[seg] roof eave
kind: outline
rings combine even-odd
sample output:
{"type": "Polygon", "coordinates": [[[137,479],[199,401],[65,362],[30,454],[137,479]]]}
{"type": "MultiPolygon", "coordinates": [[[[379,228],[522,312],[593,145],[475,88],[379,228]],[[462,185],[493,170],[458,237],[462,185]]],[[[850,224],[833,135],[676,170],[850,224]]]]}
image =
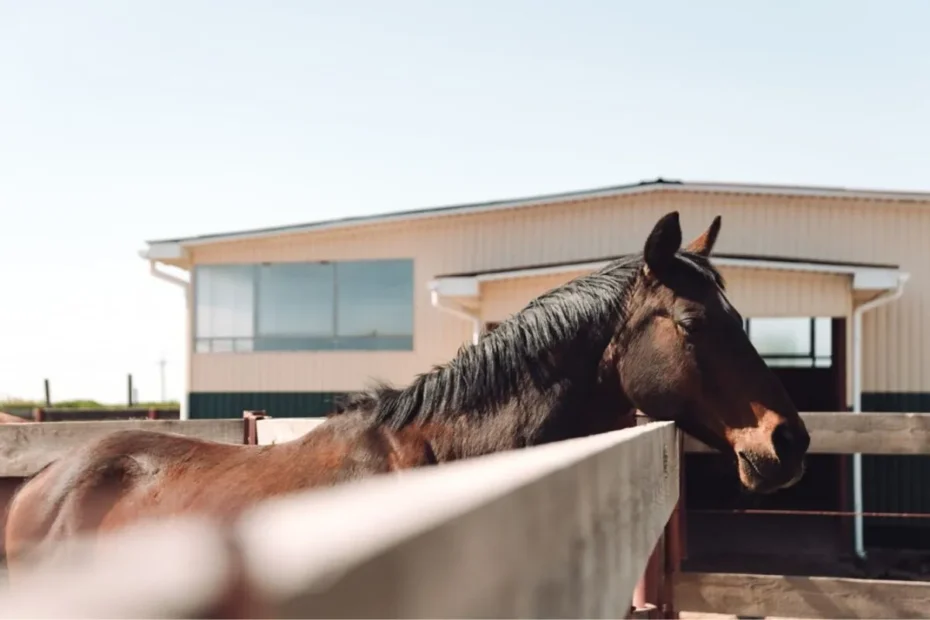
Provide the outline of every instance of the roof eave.
{"type": "Polygon", "coordinates": [[[183,245],[179,242],[150,242],[147,248],[139,251],[139,255],[144,259],[151,261],[178,261],[184,259],[185,255],[183,245]]]}
{"type": "MultiPolygon", "coordinates": [[[[724,267],[803,272],[852,277],[852,291],[869,290],[892,290],[898,287],[900,281],[908,279],[910,274],[895,267],[880,267],[808,262],[789,262],[758,259],[742,259],[721,257],[713,260],[716,267],[724,267]]],[[[460,297],[477,296],[483,283],[510,279],[559,275],[599,269],[609,264],[607,260],[534,268],[526,268],[509,271],[499,271],[475,274],[470,276],[439,276],[429,282],[428,287],[443,296],[460,297]]]]}
{"type": "Polygon", "coordinates": [[[877,200],[887,200],[901,202],[922,202],[930,204],[930,193],[837,188],[806,186],[781,186],[773,185],[667,181],[663,180],[589,190],[567,192],[516,199],[355,217],[291,226],[286,226],[174,239],[153,240],[148,242],[149,247],[176,244],[188,247],[235,241],[275,237],[286,234],[296,234],[325,231],[377,224],[400,223],[447,216],[491,213],[503,210],[571,202],[626,195],[635,195],[661,191],[793,196],[877,200]]]}

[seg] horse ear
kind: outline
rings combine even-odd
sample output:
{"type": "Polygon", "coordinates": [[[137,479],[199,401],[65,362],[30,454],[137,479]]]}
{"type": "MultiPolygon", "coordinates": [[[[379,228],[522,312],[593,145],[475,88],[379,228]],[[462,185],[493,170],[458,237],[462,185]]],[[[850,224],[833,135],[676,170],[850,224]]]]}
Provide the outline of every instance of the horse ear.
{"type": "Polygon", "coordinates": [[[721,226],[721,215],[715,217],[710,226],[705,232],[691,242],[687,247],[687,251],[707,257],[711,254],[719,233],[721,226]]]}
{"type": "Polygon", "coordinates": [[[678,212],[674,211],[662,217],[656,224],[645,242],[644,255],[647,271],[658,273],[662,272],[672,261],[676,252],[681,248],[682,236],[678,212]]]}

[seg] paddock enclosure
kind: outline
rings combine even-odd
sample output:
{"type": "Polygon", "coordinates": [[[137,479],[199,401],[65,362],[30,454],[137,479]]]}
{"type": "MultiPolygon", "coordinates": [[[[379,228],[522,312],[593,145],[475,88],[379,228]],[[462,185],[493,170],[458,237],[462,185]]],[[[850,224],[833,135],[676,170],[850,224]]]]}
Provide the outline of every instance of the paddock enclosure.
{"type": "MultiPolygon", "coordinates": [[[[147,241],[141,252],[153,276],[171,283],[187,318],[183,342],[187,355],[180,418],[214,419],[262,408],[277,418],[326,415],[340,396],[366,388],[372,379],[404,386],[545,292],[621,256],[642,252],[645,237],[662,214],[679,210],[684,238],[694,238],[719,214],[723,223],[712,261],[725,278],[728,298],[744,317],[751,340],[802,412],[930,412],[930,353],[928,245],[930,234],[930,193],[658,179],[623,185],[252,230],[209,231],[197,236],[147,241]],[[354,313],[360,307],[383,308],[384,312],[354,313]]],[[[745,498],[730,484],[716,484],[723,463],[711,454],[688,454],[684,494],[690,503],[688,530],[699,535],[689,551],[688,564],[711,571],[770,560],[761,556],[788,549],[805,556],[838,554],[859,538],[887,549],[930,551],[930,520],[916,517],[867,516],[860,520],[813,513],[850,512],[916,514],[930,512],[930,456],[824,454],[813,457],[805,481],[795,489],[763,500],[745,498]],[[713,541],[722,531],[735,538],[733,548],[754,558],[725,558],[696,540],[713,541]],[[753,533],[762,522],[784,534],[767,542],[753,533]],[[750,508],[781,512],[748,515],[750,508]],[[803,511],[807,516],[788,516],[784,511],[803,511]]]]}
{"type": "MultiPolygon", "coordinates": [[[[682,500],[686,457],[709,454],[709,448],[681,435],[671,423],[644,419],[634,428],[389,475],[269,501],[251,510],[229,529],[197,518],[140,525],[105,538],[92,556],[79,554],[63,563],[38,566],[17,589],[0,592],[0,617],[170,617],[365,617],[692,617],[709,614],[806,618],[930,618],[930,582],[681,570],[696,535],[687,528],[688,507],[682,500]]],[[[124,428],[156,429],[232,443],[267,444],[286,441],[311,431],[323,419],[274,419],[254,411],[237,420],[68,422],[0,425],[0,474],[5,482],[17,483],[61,452],[101,434],[124,428]]],[[[811,454],[921,455],[930,452],[930,414],[809,412],[802,415],[812,435],[811,454]]]]}

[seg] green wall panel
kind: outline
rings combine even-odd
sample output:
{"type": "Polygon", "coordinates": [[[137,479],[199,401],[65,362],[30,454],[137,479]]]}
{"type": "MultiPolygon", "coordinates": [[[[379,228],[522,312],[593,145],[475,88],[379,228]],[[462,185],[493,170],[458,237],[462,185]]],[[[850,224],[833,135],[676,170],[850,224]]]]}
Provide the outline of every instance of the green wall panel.
{"type": "MultiPolygon", "coordinates": [[[[869,512],[930,513],[930,456],[918,455],[863,455],[863,490],[864,510],[869,512]]],[[[870,547],[909,548],[930,548],[930,519],[888,517],[884,518],[864,518],[866,545],[870,547]]],[[[883,412],[930,412],[930,393],[873,393],[863,393],[862,411],[883,412]]]]}
{"type": "Polygon", "coordinates": [[[194,392],[189,395],[190,419],[241,418],[244,410],[265,410],[269,416],[281,418],[298,417],[321,417],[332,411],[337,398],[343,396],[341,392],[225,392],[220,393],[208,392],[194,392]]]}

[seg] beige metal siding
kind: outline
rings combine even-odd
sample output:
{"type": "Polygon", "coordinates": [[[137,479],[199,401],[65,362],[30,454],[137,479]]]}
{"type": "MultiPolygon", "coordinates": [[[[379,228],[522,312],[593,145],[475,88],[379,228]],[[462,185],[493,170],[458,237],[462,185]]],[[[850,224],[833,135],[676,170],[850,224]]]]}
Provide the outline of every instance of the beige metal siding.
{"type": "Polygon", "coordinates": [[[724,268],[720,270],[726,281],[727,295],[730,301],[744,317],[784,317],[817,316],[846,317],[851,311],[851,277],[843,275],[829,275],[806,272],[740,268],[724,268]]]}
{"type": "MultiPolygon", "coordinates": [[[[383,376],[402,384],[434,363],[448,359],[470,335],[469,323],[430,307],[426,284],[433,275],[595,258],[639,250],[658,217],[674,209],[681,211],[686,240],[700,233],[717,213],[724,217],[717,251],[728,253],[899,264],[913,275],[902,300],[865,316],[865,389],[871,391],[930,391],[930,334],[923,311],[930,289],[927,242],[930,237],[930,204],[911,206],[890,202],[829,198],[657,192],[644,195],[597,199],[478,215],[450,216],[397,225],[374,224],[349,230],[323,232],[197,247],[192,256],[196,262],[230,262],[395,257],[415,258],[416,295],[416,353],[294,353],[239,355],[192,355],[191,374],[192,390],[235,390],[350,389],[364,385],[368,377],[383,376]]],[[[758,274],[756,281],[746,273],[728,274],[735,305],[745,314],[834,314],[839,310],[841,289],[848,287],[848,280],[805,274],[758,274]]],[[[506,302],[489,298],[483,310],[490,321],[519,305],[517,293],[506,302]]]]}
{"type": "Polygon", "coordinates": [[[564,274],[517,278],[508,280],[501,280],[483,283],[481,290],[481,317],[484,322],[498,322],[519,311],[524,307],[534,298],[569,281],[573,278],[588,272],[582,270],[564,274]]]}
{"type": "MultiPolygon", "coordinates": [[[[846,316],[851,312],[851,280],[849,276],[819,274],[806,272],[786,272],[761,269],[725,268],[720,270],[726,281],[728,297],[745,317],[846,316]]],[[[578,271],[566,274],[516,278],[485,283],[481,291],[481,314],[484,321],[500,321],[523,308],[531,299],[586,272],[578,271]]]]}

